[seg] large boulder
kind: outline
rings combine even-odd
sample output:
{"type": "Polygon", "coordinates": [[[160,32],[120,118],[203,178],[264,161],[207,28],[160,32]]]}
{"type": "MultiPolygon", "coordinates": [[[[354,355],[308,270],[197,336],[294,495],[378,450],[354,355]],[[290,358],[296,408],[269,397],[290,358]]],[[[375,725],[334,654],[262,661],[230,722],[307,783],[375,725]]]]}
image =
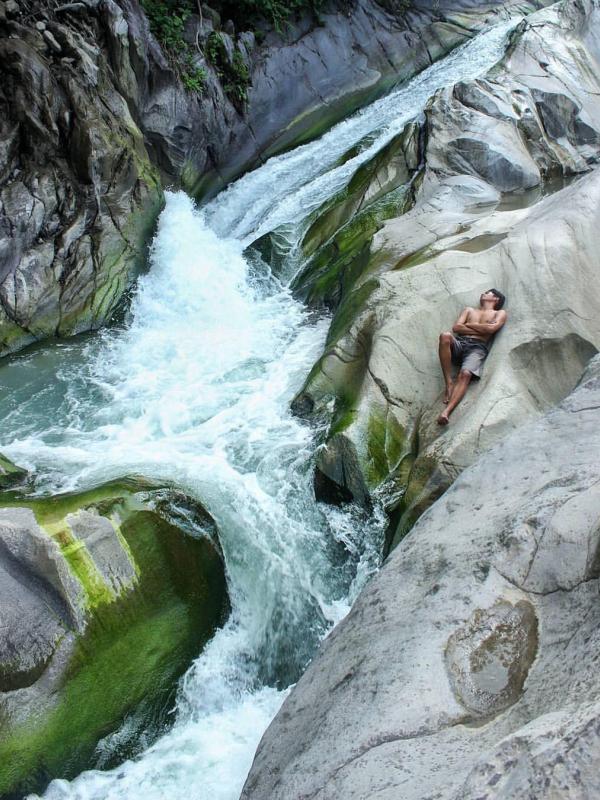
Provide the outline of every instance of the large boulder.
{"type": "Polygon", "coordinates": [[[597,662],[600,643],[600,462],[600,357],[595,357],[577,389],[559,407],[516,431],[463,472],[446,494],[424,514],[361,595],[347,618],[332,632],[264,735],[242,794],[243,800],[336,800],[398,800],[465,800],[529,800],[533,798],[594,798],[600,794],[600,675],[597,662]]]}
{"type": "Polygon", "coordinates": [[[130,740],[119,753],[122,758],[135,751],[135,739],[142,729],[151,734],[168,721],[165,716],[176,682],[225,616],[228,606],[224,570],[213,521],[201,507],[173,490],[134,480],[122,480],[82,493],[30,500],[10,494],[3,497],[0,514],[0,795],[5,796],[43,788],[49,777],[69,777],[94,764],[94,750],[99,740],[119,727],[126,715],[130,715],[130,740]]]}
{"type": "Polygon", "coordinates": [[[513,32],[505,58],[484,78],[439,91],[427,110],[422,155],[424,165],[412,208],[403,215],[383,223],[361,252],[359,266],[351,262],[339,278],[323,273],[316,276],[343,289],[324,353],[293,406],[302,414],[331,414],[328,439],[318,456],[316,487],[321,497],[336,500],[347,496],[366,503],[377,492],[400,521],[396,542],[422,512],[480,454],[529,417],[555,404],[573,388],[590,356],[600,348],[598,294],[588,288],[596,284],[596,230],[599,223],[600,172],[592,170],[600,155],[599,43],[593,32],[600,21],[600,11],[595,4],[566,1],[533,15],[513,32]],[[494,285],[508,294],[508,324],[497,338],[479,384],[473,385],[445,431],[437,426],[443,383],[437,359],[438,333],[449,329],[464,306],[477,304],[480,293],[494,285]]]}

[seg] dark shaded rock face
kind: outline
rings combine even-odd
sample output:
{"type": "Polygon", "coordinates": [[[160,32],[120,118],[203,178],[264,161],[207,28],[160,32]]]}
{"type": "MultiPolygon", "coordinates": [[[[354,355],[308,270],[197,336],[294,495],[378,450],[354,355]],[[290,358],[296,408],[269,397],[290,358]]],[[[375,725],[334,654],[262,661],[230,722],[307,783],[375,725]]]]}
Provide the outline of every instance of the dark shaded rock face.
{"type": "Polygon", "coordinates": [[[1,23],[0,50],[0,353],[16,349],[31,341],[53,335],[65,335],[99,327],[111,316],[143,259],[143,250],[162,202],[159,175],[150,162],[140,129],[136,124],[110,65],[110,47],[118,38],[120,11],[114,3],[105,3],[103,15],[93,9],[68,16],[68,20],[47,15],[43,31],[32,25],[31,14],[16,14],[1,23]]]}
{"type": "Polygon", "coordinates": [[[137,0],[91,0],[59,7],[47,0],[25,0],[0,4],[0,356],[35,340],[97,328],[111,317],[144,259],[144,247],[162,203],[162,186],[182,187],[198,197],[210,197],[232,179],[268,156],[314,136],[350,112],[428,64],[468,37],[490,16],[522,3],[495,0],[483,4],[462,0],[414,3],[409,13],[362,0],[338,11],[333,3],[316,28],[314,19],[301,19],[282,36],[271,32],[259,48],[248,31],[235,40],[221,31],[226,53],[238,52],[250,74],[247,104],[232,103],[201,49],[208,33],[219,21],[189,17],[185,35],[193,45],[196,64],[207,71],[203,95],[186,92],[155,41],[137,0]]]}
{"type": "Polygon", "coordinates": [[[225,576],[214,522],[202,507],[173,490],[138,480],[121,480],[81,493],[31,499],[4,494],[0,511],[0,774],[0,796],[5,797],[43,789],[49,776],[69,777],[92,765],[97,741],[118,728],[128,714],[134,727],[126,747],[135,748],[138,731],[147,729],[151,735],[167,722],[176,682],[229,611],[225,576]],[[186,531],[181,526],[182,509],[186,516],[186,531]],[[192,523],[194,536],[186,532],[192,523]]]}

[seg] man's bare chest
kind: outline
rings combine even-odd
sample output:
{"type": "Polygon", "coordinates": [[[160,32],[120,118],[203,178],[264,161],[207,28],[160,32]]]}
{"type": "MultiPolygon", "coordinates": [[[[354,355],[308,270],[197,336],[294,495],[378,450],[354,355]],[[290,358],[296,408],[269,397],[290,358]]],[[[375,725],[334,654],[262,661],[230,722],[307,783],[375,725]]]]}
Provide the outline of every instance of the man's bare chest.
{"type": "Polygon", "coordinates": [[[481,324],[492,323],[496,321],[497,312],[493,311],[480,311],[470,310],[466,322],[467,324],[472,323],[481,324]]]}

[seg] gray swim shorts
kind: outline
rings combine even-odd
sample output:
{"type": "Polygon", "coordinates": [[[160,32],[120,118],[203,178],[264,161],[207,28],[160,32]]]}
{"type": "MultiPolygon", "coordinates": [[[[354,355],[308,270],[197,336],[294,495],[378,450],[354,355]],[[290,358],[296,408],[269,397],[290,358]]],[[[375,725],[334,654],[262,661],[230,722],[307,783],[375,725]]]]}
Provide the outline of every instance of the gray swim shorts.
{"type": "Polygon", "coordinates": [[[474,379],[480,380],[483,364],[489,352],[485,343],[477,338],[465,336],[454,336],[451,345],[452,363],[461,368],[469,371],[474,379]]]}

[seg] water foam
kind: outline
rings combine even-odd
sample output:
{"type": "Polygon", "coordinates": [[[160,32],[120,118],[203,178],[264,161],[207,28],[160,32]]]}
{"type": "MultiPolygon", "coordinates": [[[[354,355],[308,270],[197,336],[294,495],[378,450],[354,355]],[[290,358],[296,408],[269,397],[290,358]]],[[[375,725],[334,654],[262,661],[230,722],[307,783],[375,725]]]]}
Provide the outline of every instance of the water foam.
{"type": "Polygon", "coordinates": [[[473,80],[491,68],[504,54],[507,35],[521,19],[512,18],[485,31],[386,96],[335,126],[318,140],[275,158],[232,184],[213,201],[206,215],[216,231],[242,240],[246,245],[278,227],[289,225],[302,227],[302,221],[345,186],[361,164],[373,158],[390,140],[401,132],[407,123],[420,115],[428,101],[439,89],[463,81],[473,80]],[[364,144],[355,156],[340,164],[340,159],[359,143],[364,144]]]}
{"type": "MultiPolygon", "coordinates": [[[[233,611],[229,623],[218,632],[182,681],[173,728],[138,757],[112,770],[89,770],[73,781],[53,780],[45,797],[111,798],[160,797],[235,798],[239,793],[259,738],[285,696],[285,688],[298,677],[325,631],[347,611],[349,590],[359,564],[368,573],[377,567],[381,528],[377,522],[343,533],[354,538],[354,547],[336,545],[343,538],[337,516],[313,503],[311,467],[315,432],[291,415],[288,402],[322,347],[327,321],[309,323],[305,309],[272,277],[253,278],[238,241],[218,238],[185,194],[169,194],[152,251],[152,269],[139,282],[129,327],[78,344],[61,345],[55,392],[50,394],[18,380],[18,374],[35,374],[39,362],[49,358],[47,349],[17,358],[6,368],[14,388],[12,397],[5,397],[7,426],[14,431],[25,420],[28,432],[3,445],[13,459],[36,468],[39,489],[76,489],[132,472],[173,482],[200,500],[215,517],[225,558],[233,611]]],[[[101,745],[99,756],[124,737],[126,730],[101,745]]]]}

